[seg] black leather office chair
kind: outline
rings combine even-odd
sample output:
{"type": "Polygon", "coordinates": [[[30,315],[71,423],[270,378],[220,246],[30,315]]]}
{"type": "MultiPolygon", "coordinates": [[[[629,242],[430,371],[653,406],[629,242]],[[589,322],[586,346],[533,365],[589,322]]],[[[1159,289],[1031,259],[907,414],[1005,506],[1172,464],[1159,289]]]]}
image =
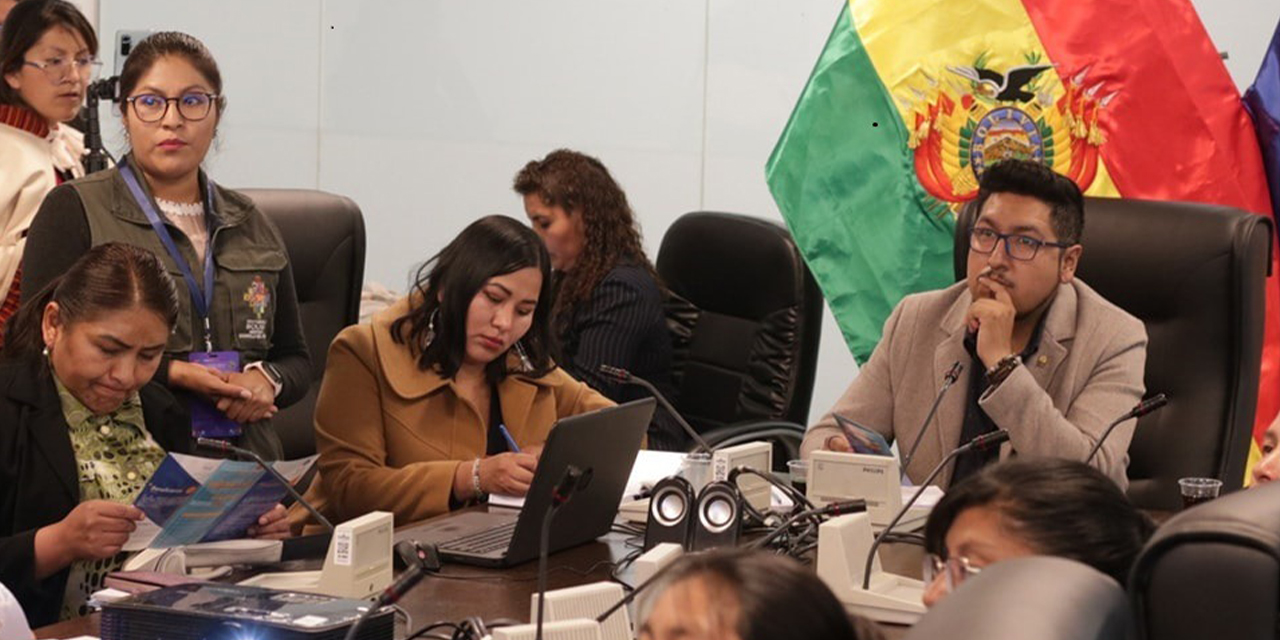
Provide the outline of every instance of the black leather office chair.
{"type": "Polygon", "coordinates": [[[1147,640],[1173,640],[1215,638],[1229,638],[1233,640],[1275,640],[1280,634],[1280,501],[1280,482],[1230,494],[1180,513],[1161,526],[1138,557],[1130,577],[1130,595],[1141,639],[1147,640]]]}
{"type": "Polygon", "coordinates": [[[737,214],[694,211],[679,218],[664,235],[655,267],[673,295],[667,309],[674,350],[674,380],[678,390],[677,408],[713,446],[725,446],[763,438],[775,442],[775,467],[797,456],[812,397],[822,318],[823,297],[788,231],[777,223],[737,214]]]}
{"type": "Polygon", "coordinates": [[[244,189],[240,191],[252,198],[258,207],[278,228],[285,244],[293,270],[304,333],[312,361],[312,388],[302,400],[280,411],[273,419],[273,425],[280,435],[286,460],[315,454],[313,414],[320,383],[324,372],[329,344],[343,328],[357,322],[365,262],[365,230],[361,211],[353,201],[345,197],[314,190],[280,189],[244,189]]]}
{"type": "MultiPolygon", "coordinates": [[[[1270,261],[1273,225],[1268,218],[1225,207],[1198,204],[1100,198],[1086,198],[1084,250],[1076,275],[1106,298],[1145,322],[1149,339],[1145,383],[1148,395],[1163,392],[1170,398],[1168,407],[1140,419],[1129,451],[1130,498],[1141,508],[1172,509],[1180,506],[1177,479],[1194,476],[1220,478],[1229,492],[1242,486],[1257,401],[1265,304],[1264,283],[1270,261]]],[[[964,278],[972,213],[967,206],[957,226],[955,268],[956,278],[964,278]]]]}
{"type": "Polygon", "coordinates": [[[1000,561],[967,580],[922,617],[906,635],[908,640],[1127,640],[1132,626],[1132,618],[1124,592],[1114,580],[1083,563],[1058,557],[1035,556],[1000,561]]]}

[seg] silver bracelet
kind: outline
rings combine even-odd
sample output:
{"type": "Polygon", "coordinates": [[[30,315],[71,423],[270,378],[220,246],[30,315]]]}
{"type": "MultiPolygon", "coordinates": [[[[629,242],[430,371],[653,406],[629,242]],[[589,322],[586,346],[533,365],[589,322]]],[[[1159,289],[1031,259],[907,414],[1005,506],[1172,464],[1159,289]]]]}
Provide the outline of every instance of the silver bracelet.
{"type": "Polygon", "coordinates": [[[472,486],[474,494],[474,499],[479,500],[484,498],[485,494],[481,488],[479,467],[480,465],[480,457],[473,460],[472,471],[472,486]]]}

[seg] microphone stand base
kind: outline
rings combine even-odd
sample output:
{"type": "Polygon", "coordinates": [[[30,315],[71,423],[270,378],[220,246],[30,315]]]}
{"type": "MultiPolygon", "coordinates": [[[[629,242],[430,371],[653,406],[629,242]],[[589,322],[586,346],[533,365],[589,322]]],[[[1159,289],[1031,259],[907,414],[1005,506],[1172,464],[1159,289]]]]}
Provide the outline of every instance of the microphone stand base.
{"type": "MultiPolygon", "coordinates": [[[[561,621],[548,622],[544,620],[543,629],[543,640],[602,640],[603,636],[600,623],[592,619],[574,619],[561,621]]],[[[492,629],[492,640],[534,640],[536,635],[536,624],[531,624],[500,627],[492,629]]]]}
{"type": "Polygon", "coordinates": [[[925,611],[922,599],[925,585],[921,581],[884,572],[880,568],[878,558],[872,562],[870,589],[862,589],[864,567],[873,543],[870,515],[865,511],[834,518],[820,525],[817,564],[817,573],[847,610],[879,622],[910,625],[915,623],[925,611]]]}
{"type": "Polygon", "coordinates": [[[848,611],[878,622],[907,625],[914,625],[926,611],[922,601],[925,586],[922,581],[881,572],[873,575],[870,590],[859,589],[835,594],[848,611]]]}

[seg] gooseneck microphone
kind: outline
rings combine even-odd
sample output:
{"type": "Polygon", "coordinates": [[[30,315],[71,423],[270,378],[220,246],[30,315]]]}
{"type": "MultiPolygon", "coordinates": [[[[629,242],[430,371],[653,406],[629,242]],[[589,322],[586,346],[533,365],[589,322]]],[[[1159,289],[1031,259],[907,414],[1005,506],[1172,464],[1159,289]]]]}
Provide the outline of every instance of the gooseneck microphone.
{"type": "Polygon", "coordinates": [[[929,428],[944,396],[952,385],[957,381],[965,366],[959,361],[955,361],[944,376],[944,382],[939,391],[910,448],[902,460],[901,473],[905,476],[908,468],[925,433],[929,428]]]}
{"type": "Polygon", "coordinates": [[[249,450],[232,445],[226,441],[208,438],[197,438],[197,446],[217,450],[227,453],[233,453],[252,460],[271,475],[275,480],[281,484],[296,501],[309,511],[331,535],[335,526],[316,509],[300,494],[294,488],[290,482],[257,454],[249,450]]]}
{"type": "Polygon", "coordinates": [[[890,522],[874,540],[866,559],[862,589],[866,591],[869,587],[872,564],[879,546],[885,538],[916,502],[931,483],[942,470],[958,456],[972,450],[985,450],[998,446],[1011,438],[1008,430],[1000,429],[995,431],[980,435],[953,450],[937,464],[912,496],[898,511],[890,522]]]}
{"type": "Polygon", "coordinates": [[[670,403],[666,397],[652,384],[624,369],[605,364],[601,364],[598,369],[601,373],[618,382],[643,387],[670,413],[689,437],[698,445],[696,451],[711,453],[712,449],[701,436],[670,403]]]}
{"type": "Polygon", "coordinates": [[[1168,403],[1167,395],[1162,392],[1150,398],[1142,401],[1133,408],[1113,421],[1103,432],[1085,460],[1085,464],[1089,464],[1099,451],[1106,440],[1115,428],[1121,423],[1130,419],[1139,418],[1157,410],[1168,403]]]}
{"type": "Polygon", "coordinates": [[[568,502],[576,489],[583,480],[584,472],[574,465],[569,465],[554,489],[551,496],[551,501],[543,518],[539,544],[538,595],[538,604],[535,639],[542,640],[547,574],[547,561],[549,554],[550,527],[554,516],[561,506],[568,502]]]}

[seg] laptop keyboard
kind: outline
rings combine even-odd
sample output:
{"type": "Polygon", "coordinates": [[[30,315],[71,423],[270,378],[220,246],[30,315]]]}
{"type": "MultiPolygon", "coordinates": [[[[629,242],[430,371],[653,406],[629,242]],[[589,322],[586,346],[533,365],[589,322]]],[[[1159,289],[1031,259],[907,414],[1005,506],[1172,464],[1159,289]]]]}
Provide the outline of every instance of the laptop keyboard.
{"type": "Polygon", "coordinates": [[[478,555],[508,548],[514,533],[517,522],[513,521],[492,528],[476,532],[441,543],[439,548],[453,552],[478,555]]]}

